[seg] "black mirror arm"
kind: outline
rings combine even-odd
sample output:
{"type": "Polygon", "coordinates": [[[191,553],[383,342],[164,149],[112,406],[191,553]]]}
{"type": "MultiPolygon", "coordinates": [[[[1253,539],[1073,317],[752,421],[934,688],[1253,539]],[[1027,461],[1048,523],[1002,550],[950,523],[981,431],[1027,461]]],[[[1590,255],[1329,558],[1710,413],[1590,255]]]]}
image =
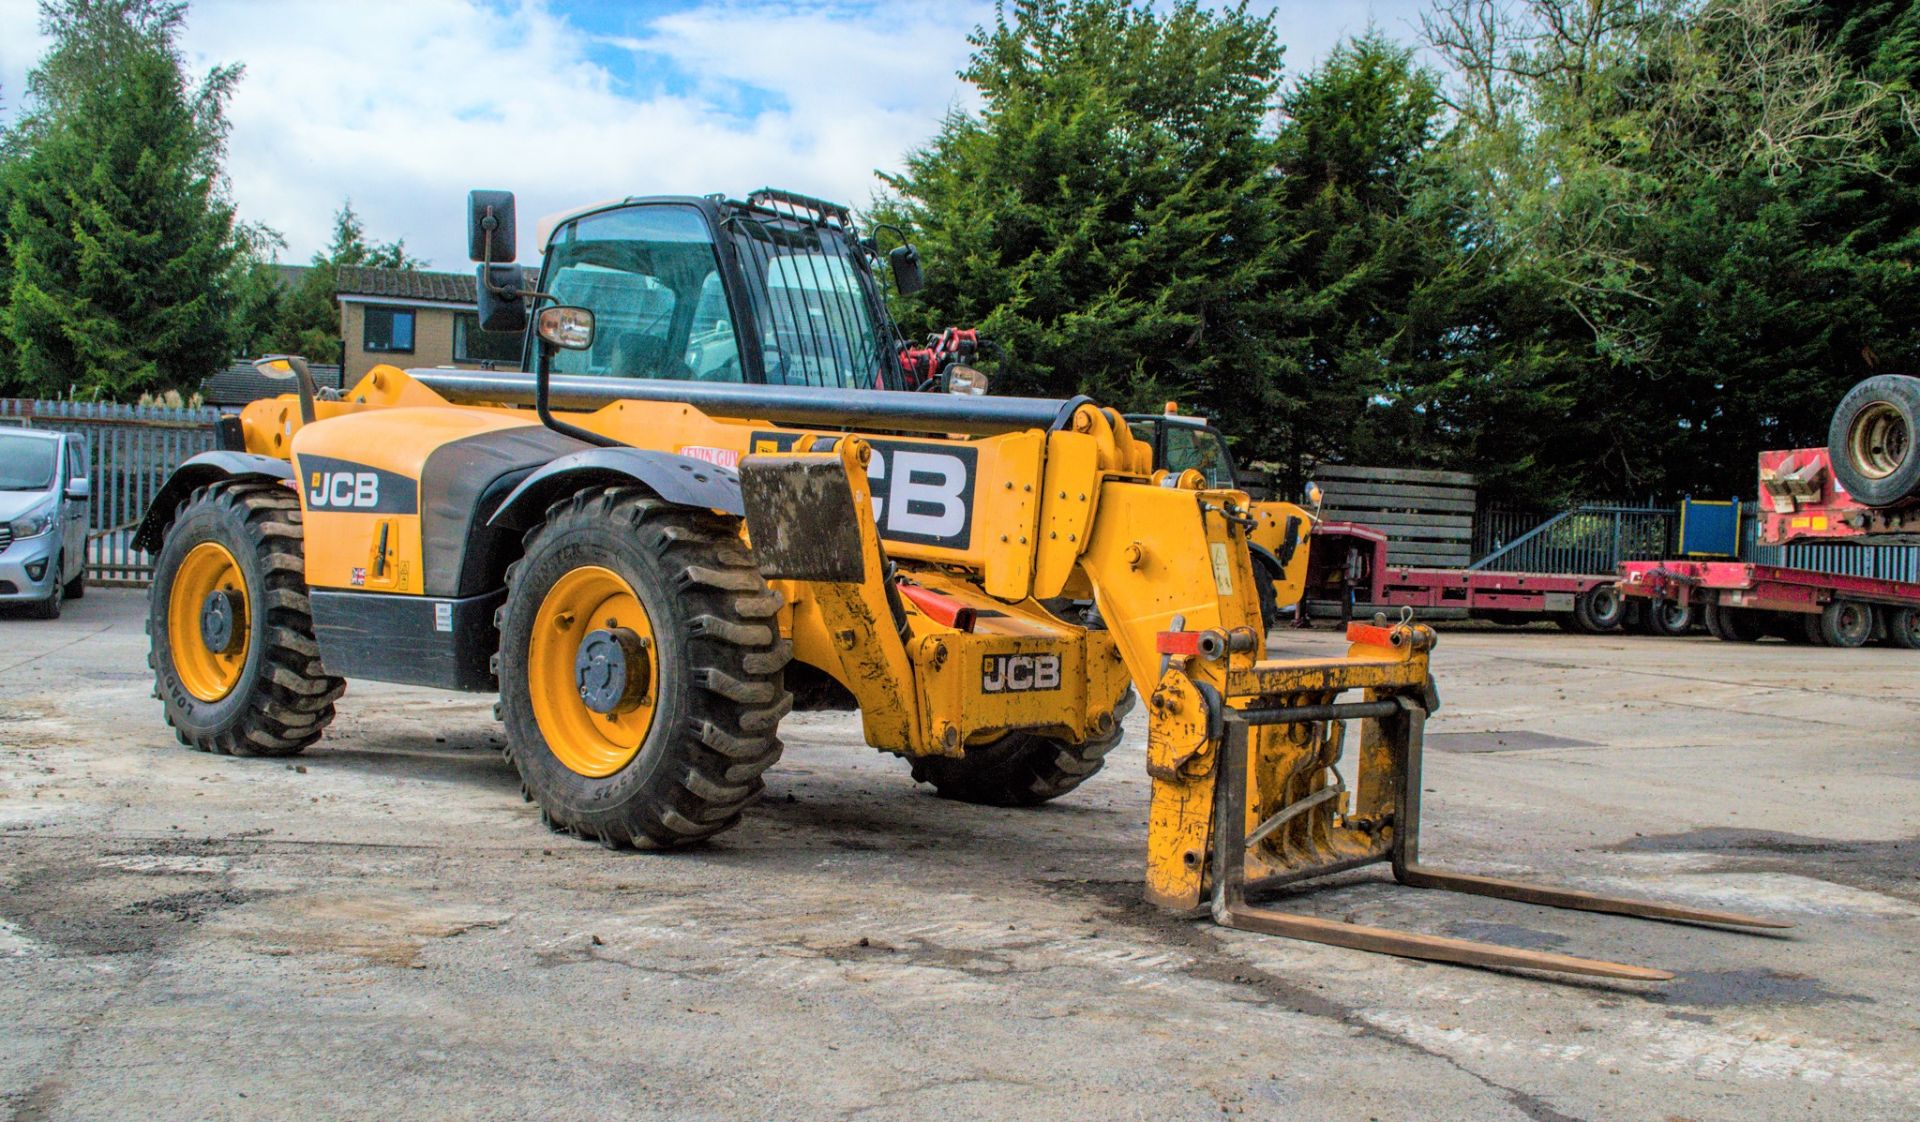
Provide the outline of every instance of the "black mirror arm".
{"type": "Polygon", "coordinates": [[[535,348],[535,412],[542,424],[551,430],[600,447],[622,447],[623,442],[569,423],[554,416],[550,408],[550,363],[556,347],[536,335],[535,348]]]}

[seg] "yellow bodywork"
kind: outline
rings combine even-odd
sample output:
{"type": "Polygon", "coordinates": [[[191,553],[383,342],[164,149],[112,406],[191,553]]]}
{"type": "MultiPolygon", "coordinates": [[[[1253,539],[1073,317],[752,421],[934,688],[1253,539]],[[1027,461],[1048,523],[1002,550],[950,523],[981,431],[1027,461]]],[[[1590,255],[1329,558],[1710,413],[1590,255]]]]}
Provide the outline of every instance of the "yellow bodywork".
{"type": "MultiPolygon", "coordinates": [[[[1018,729],[1077,743],[1109,733],[1129,685],[1149,702],[1148,768],[1152,780],[1147,881],[1151,899],[1171,907],[1196,907],[1206,885],[1223,710],[1324,703],[1355,687],[1376,698],[1419,694],[1428,687],[1425,645],[1358,643],[1341,661],[1266,662],[1249,541],[1290,556],[1280,603],[1297,602],[1307,563],[1304,542],[1284,548],[1290,518],[1301,537],[1312,523],[1306,511],[1287,503],[1252,504],[1243,492],[1156,482],[1149,449],[1112,410],[1083,404],[1064,427],[973,438],[875,437],[896,450],[970,448],[974,461],[971,525],[964,541],[944,546],[891,538],[873,518],[856,518],[863,564],[855,581],[771,580],[786,600],[778,621],[796,660],[828,673],[854,695],[872,746],[907,756],[954,755],[1018,729]],[[910,601],[892,601],[888,579],[902,579],[977,613],[971,631],[937,621],[910,601]],[[1045,689],[988,691],[982,667],[1045,665],[1045,689]],[[1103,629],[1063,620],[1041,602],[1062,596],[1095,601],[1103,629]],[[1162,653],[1162,633],[1209,636],[1216,653],[1162,653]]],[[[424,570],[419,513],[324,509],[314,489],[338,485],[311,464],[345,460],[415,481],[435,448],[469,434],[538,423],[530,409],[450,403],[397,368],[381,365],[337,401],[318,401],[316,423],[304,427],[292,398],[254,402],[241,417],[248,450],[294,460],[305,510],[307,579],[314,588],[420,593],[424,570]]],[[[856,510],[870,505],[866,440],[705,413],[681,403],[623,400],[590,413],[562,413],[571,424],[635,445],[728,464],[748,457],[841,462],[856,510]]],[[[1256,725],[1247,806],[1250,827],[1323,781],[1326,759],[1340,749],[1321,725],[1256,725]]],[[[1364,847],[1366,837],[1390,837],[1391,767],[1381,767],[1385,780],[1361,779],[1344,814],[1373,832],[1315,839],[1280,830],[1251,855],[1260,868],[1283,869],[1317,847],[1364,847]]],[[[601,733],[579,763],[587,775],[621,766],[634,729],[601,733]]],[[[619,591],[599,586],[573,591],[584,601],[619,591]]]]}

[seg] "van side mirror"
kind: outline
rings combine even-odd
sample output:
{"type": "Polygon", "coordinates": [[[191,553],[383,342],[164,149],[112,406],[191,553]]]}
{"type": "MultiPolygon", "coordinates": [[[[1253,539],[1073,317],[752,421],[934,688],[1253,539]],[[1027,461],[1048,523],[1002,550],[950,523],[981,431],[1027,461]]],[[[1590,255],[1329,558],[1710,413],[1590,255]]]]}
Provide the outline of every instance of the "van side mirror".
{"type": "Polygon", "coordinates": [[[89,500],[91,493],[90,480],[84,479],[69,479],[64,495],[69,499],[78,500],[89,500]]]}
{"type": "Polygon", "coordinates": [[[924,273],[916,250],[909,244],[903,244],[890,251],[888,255],[889,268],[897,290],[902,295],[911,295],[925,288],[924,273]]]}
{"type": "Polygon", "coordinates": [[[480,329],[487,332],[522,333],[528,324],[528,311],[522,292],[526,288],[525,269],[519,265],[483,264],[476,267],[476,305],[480,329]]]}
{"type": "Polygon", "coordinates": [[[477,189],[469,192],[469,247],[471,261],[492,264],[512,263],[517,257],[517,241],[514,194],[510,191],[477,189]]]}

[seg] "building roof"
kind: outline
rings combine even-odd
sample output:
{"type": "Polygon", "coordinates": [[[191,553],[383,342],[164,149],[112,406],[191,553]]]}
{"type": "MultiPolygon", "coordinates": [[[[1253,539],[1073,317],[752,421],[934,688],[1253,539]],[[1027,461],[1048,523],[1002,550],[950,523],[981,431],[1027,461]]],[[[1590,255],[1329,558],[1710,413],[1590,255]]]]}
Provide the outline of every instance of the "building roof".
{"type": "MultiPolygon", "coordinates": [[[[297,384],[290,380],[271,379],[259,373],[250,361],[239,361],[209,377],[201,386],[201,394],[206,404],[212,406],[243,406],[255,400],[298,392],[297,384]]],[[[342,389],[342,367],[337,364],[311,363],[310,368],[317,388],[342,389]]]]}
{"type": "Polygon", "coordinates": [[[402,301],[418,300],[471,305],[476,303],[476,276],[470,273],[451,273],[342,266],[338,268],[337,289],[340,296],[378,297],[402,301]]]}

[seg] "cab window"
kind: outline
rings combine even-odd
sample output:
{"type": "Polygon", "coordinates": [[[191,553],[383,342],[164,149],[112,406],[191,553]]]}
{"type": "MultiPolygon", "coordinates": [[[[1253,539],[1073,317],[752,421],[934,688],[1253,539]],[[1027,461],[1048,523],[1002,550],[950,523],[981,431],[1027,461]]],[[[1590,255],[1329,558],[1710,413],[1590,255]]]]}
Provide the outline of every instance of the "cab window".
{"type": "Polygon", "coordinates": [[[590,350],[558,352],[551,367],[556,373],[620,377],[735,382],[742,380],[734,328],[710,235],[703,217],[692,207],[650,204],[587,215],[557,231],[549,252],[543,287],[563,304],[583,306],[594,312],[597,330],[590,350]]]}
{"type": "Polygon", "coordinates": [[[1231,466],[1220,436],[1206,429],[1169,425],[1166,432],[1166,465],[1169,471],[1176,474],[1191,468],[1200,470],[1210,486],[1228,488],[1235,486],[1231,466]]]}

